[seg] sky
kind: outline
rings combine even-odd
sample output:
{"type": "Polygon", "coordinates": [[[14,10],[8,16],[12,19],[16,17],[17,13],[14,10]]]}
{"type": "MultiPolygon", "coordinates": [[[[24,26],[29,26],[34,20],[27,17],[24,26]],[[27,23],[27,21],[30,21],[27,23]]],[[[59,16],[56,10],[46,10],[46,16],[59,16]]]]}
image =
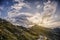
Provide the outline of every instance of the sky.
{"type": "Polygon", "coordinates": [[[6,19],[7,20],[11,22],[12,24],[26,27],[28,28],[36,24],[40,26],[42,26],[50,28],[60,27],[59,22],[60,24],[60,1],[58,0],[0,0],[0,18],[6,19]]]}

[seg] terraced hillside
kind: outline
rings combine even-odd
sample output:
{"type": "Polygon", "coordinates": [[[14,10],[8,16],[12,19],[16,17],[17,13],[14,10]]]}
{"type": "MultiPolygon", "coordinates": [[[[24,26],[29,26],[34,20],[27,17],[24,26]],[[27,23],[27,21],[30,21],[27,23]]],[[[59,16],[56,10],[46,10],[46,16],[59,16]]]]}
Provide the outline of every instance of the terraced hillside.
{"type": "Polygon", "coordinates": [[[0,18],[0,40],[59,40],[58,38],[60,37],[57,38],[57,36],[54,31],[53,33],[51,30],[51,29],[46,28],[39,26],[36,25],[30,28],[28,28],[28,29],[21,26],[17,26],[13,25],[9,22],[5,20],[0,18]],[[54,38],[56,37],[56,39],[54,38]],[[41,38],[41,36],[42,36],[42,37],[41,38]]]}

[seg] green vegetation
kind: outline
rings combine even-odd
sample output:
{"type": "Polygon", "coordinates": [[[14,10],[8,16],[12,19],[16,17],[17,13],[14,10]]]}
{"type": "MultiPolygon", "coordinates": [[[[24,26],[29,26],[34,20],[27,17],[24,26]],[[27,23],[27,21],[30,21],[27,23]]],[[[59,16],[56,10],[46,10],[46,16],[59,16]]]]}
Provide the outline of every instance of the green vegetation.
{"type": "Polygon", "coordinates": [[[56,39],[52,37],[54,37],[54,35],[51,31],[51,29],[46,28],[39,26],[36,25],[28,29],[21,26],[15,26],[13,25],[9,22],[3,19],[0,19],[0,40],[37,40],[39,37],[39,35],[43,35],[43,36],[47,37],[47,39],[45,38],[42,40],[54,40],[56,39]]]}
{"type": "Polygon", "coordinates": [[[36,40],[38,37],[39,36],[34,36],[34,35],[29,33],[27,29],[21,26],[15,26],[11,24],[12,23],[5,21],[7,20],[0,19],[0,40],[34,40],[32,39],[36,40]]]}

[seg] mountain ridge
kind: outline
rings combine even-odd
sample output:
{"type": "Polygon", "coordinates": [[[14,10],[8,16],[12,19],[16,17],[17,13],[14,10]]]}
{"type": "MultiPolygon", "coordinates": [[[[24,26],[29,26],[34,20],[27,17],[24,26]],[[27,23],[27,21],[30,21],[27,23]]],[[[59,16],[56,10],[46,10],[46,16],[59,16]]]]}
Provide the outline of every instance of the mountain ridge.
{"type": "MultiPolygon", "coordinates": [[[[42,34],[42,40],[60,40],[59,39],[60,36],[56,35],[57,34],[59,33],[53,31],[56,31],[48,28],[47,28],[36,25],[32,26],[31,28],[27,28],[20,26],[16,26],[5,20],[0,18],[0,40],[38,40],[39,38],[39,34],[41,36],[42,34]],[[55,39],[55,38],[56,38],[57,39],[55,39]]],[[[40,37],[40,39],[41,39],[41,38],[40,37]]]]}

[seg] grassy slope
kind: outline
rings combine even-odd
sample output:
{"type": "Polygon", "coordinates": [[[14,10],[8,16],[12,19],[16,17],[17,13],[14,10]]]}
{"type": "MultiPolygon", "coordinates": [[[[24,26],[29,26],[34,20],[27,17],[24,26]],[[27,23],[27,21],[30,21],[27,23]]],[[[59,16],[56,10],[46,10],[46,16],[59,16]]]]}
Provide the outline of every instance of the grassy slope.
{"type": "Polygon", "coordinates": [[[51,39],[52,40],[54,40],[53,37],[54,36],[52,32],[51,33],[51,29],[46,28],[39,26],[36,25],[29,29],[27,29],[21,26],[15,26],[11,24],[12,23],[5,21],[7,20],[0,19],[0,40],[38,40],[36,39],[40,36],[38,35],[42,35],[45,36],[51,39]]]}
{"type": "Polygon", "coordinates": [[[37,40],[35,39],[39,36],[34,36],[34,35],[29,33],[27,29],[21,26],[15,26],[11,24],[12,23],[5,21],[7,20],[0,19],[0,40],[34,40],[32,39],[37,40]]]}

